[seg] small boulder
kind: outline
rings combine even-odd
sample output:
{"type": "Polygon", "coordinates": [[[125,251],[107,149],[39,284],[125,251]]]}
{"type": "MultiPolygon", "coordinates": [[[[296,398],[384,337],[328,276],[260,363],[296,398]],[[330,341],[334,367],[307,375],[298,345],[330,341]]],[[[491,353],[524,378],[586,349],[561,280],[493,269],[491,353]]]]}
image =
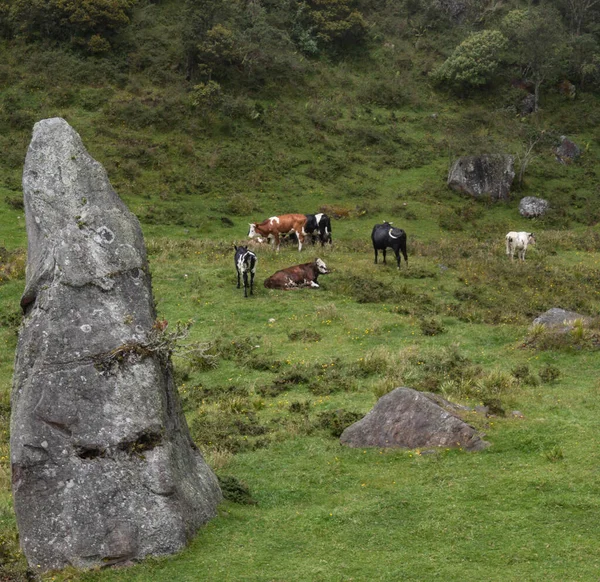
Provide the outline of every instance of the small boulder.
{"type": "Polygon", "coordinates": [[[560,308],[552,308],[533,320],[533,325],[542,325],[548,328],[558,328],[563,327],[566,331],[572,329],[575,321],[581,320],[585,323],[589,323],[589,318],[585,316],[572,311],[568,311],[560,308]]]}
{"type": "Polygon", "coordinates": [[[535,94],[528,94],[520,101],[520,108],[519,112],[522,117],[529,115],[535,112],[535,94]]]}
{"type": "Polygon", "coordinates": [[[441,406],[426,394],[406,387],[399,387],[380,398],[373,408],[364,418],[345,429],[340,438],[342,444],[352,447],[405,448],[409,449],[433,447],[447,447],[454,448],[461,447],[469,451],[479,451],[489,446],[489,442],[483,441],[475,429],[460,419],[456,412],[447,410],[441,406]]]}
{"type": "Polygon", "coordinates": [[[512,155],[497,154],[493,155],[469,156],[462,157],[455,161],[449,172],[447,183],[453,189],[470,195],[476,198],[487,197],[498,200],[507,200],[510,195],[510,189],[515,175],[514,166],[514,159],[512,155]]]}
{"type": "Polygon", "coordinates": [[[564,136],[561,136],[561,144],[555,148],[556,160],[564,164],[570,163],[579,157],[581,153],[580,149],[575,143],[564,136]]]}
{"type": "Polygon", "coordinates": [[[521,199],[519,206],[519,212],[521,216],[528,218],[535,218],[545,215],[549,207],[548,201],[541,198],[530,196],[521,199]]]}

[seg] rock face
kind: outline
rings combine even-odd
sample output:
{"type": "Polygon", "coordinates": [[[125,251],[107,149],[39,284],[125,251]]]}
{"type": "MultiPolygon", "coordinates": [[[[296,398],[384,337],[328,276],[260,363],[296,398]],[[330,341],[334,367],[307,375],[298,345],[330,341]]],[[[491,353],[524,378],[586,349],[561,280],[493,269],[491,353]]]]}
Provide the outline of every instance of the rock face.
{"type": "Polygon", "coordinates": [[[54,118],[36,123],[25,163],[23,183],[28,241],[28,267],[22,305],[25,315],[18,342],[12,398],[11,447],[13,494],[21,544],[30,565],[43,570],[73,566],[82,568],[136,560],[150,554],[169,554],[182,548],[197,528],[215,515],[221,494],[216,478],[191,440],[172,377],[169,354],[152,349],[155,315],[145,247],[139,224],[113,190],[103,167],[87,153],[78,134],[62,119],[54,118]]]}
{"type": "Polygon", "coordinates": [[[394,447],[405,448],[442,447],[461,447],[470,451],[479,451],[490,445],[482,440],[473,427],[465,423],[454,413],[444,409],[427,395],[409,388],[400,387],[380,398],[374,407],[364,418],[345,429],[340,438],[341,443],[353,447],[376,447],[381,448],[394,447]]]}
{"type": "Polygon", "coordinates": [[[509,155],[497,155],[469,156],[459,158],[452,166],[449,172],[447,184],[452,188],[477,198],[489,196],[493,199],[509,199],[510,189],[515,175],[514,168],[514,158],[509,155]]]}
{"type": "Polygon", "coordinates": [[[572,329],[575,321],[580,320],[585,324],[589,322],[589,317],[570,311],[559,308],[552,308],[533,320],[533,325],[543,325],[549,328],[563,328],[566,330],[572,329]]]}
{"type": "Polygon", "coordinates": [[[536,218],[545,215],[549,207],[548,201],[535,197],[529,196],[521,199],[519,206],[519,211],[522,216],[528,218],[536,218]]]}

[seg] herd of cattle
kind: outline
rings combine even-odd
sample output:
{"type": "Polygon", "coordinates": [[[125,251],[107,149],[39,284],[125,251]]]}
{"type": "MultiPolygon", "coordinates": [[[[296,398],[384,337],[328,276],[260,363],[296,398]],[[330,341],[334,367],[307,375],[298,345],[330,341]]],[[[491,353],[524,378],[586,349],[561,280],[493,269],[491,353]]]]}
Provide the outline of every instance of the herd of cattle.
{"type": "MultiPolygon", "coordinates": [[[[317,214],[289,214],[271,217],[259,223],[250,223],[248,237],[263,242],[268,241],[279,251],[282,237],[296,238],[300,252],[308,235],[314,245],[318,239],[322,246],[332,243],[331,219],[324,213],[317,214]]],[[[297,265],[278,271],[265,280],[264,286],[268,288],[288,290],[306,287],[315,288],[320,287],[317,282],[319,275],[331,273],[322,259],[318,258],[311,262],[297,265]]],[[[373,226],[371,237],[375,255],[375,264],[377,264],[379,251],[383,252],[383,262],[386,263],[386,252],[389,247],[394,251],[398,269],[401,261],[400,252],[408,265],[407,248],[407,237],[404,230],[392,226],[389,221],[373,226]]],[[[237,288],[241,287],[242,279],[244,286],[244,296],[248,297],[248,287],[252,295],[257,262],[257,255],[246,246],[234,246],[235,250],[234,260],[237,273],[237,288]]],[[[525,261],[525,254],[528,246],[536,243],[534,233],[510,231],[506,236],[506,252],[513,261],[516,253],[521,261],[525,261]]]]}

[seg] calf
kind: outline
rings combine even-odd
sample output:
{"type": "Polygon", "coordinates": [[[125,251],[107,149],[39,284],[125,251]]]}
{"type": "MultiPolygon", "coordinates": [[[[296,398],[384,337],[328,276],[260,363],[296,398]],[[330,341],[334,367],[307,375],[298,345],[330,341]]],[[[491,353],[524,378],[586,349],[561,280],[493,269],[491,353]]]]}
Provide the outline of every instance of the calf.
{"type": "Polygon", "coordinates": [[[525,255],[528,245],[536,245],[536,240],[533,233],[511,231],[506,236],[506,254],[510,256],[512,262],[514,259],[515,252],[519,254],[517,255],[521,261],[525,261],[525,255]]]}
{"type": "Polygon", "coordinates": [[[318,235],[322,247],[326,243],[332,244],[331,220],[326,214],[322,213],[310,214],[305,215],[307,219],[306,225],[304,227],[306,234],[311,235],[313,244],[318,235]]]}
{"type": "Polygon", "coordinates": [[[285,214],[287,215],[275,216],[267,219],[260,223],[250,223],[250,228],[248,234],[248,238],[261,237],[269,239],[273,245],[276,245],[276,250],[279,251],[280,245],[280,235],[286,234],[293,232],[297,235],[298,241],[298,250],[301,252],[305,234],[306,216],[302,214],[285,214]]]}
{"type": "Polygon", "coordinates": [[[382,224],[376,224],[373,228],[371,236],[375,254],[375,264],[377,264],[379,250],[383,250],[383,263],[386,264],[386,248],[392,248],[396,257],[398,270],[400,267],[400,252],[402,252],[406,263],[408,263],[407,254],[407,237],[404,230],[394,227],[387,221],[382,224]]]}
{"type": "Polygon", "coordinates": [[[331,272],[320,258],[316,258],[314,262],[297,265],[278,271],[274,274],[265,280],[264,284],[266,288],[288,290],[306,287],[313,288],[319,288],[317,281],[319,274],[327,274],[331,272]]]}
{"type": "Polygon", "coordinates": [[[253,295],[253,283],[256,270],[257,257],[252,251],[248,250],[248,247],[242,246],[238,247],[234,245],[235,251],[234,261],[237,272],[237,288],[240,289],[240,275],[243,275],[244,289],[244,296],[247,297],[248,279],[248,273],[250,273],[250,294],[253,295]]]}

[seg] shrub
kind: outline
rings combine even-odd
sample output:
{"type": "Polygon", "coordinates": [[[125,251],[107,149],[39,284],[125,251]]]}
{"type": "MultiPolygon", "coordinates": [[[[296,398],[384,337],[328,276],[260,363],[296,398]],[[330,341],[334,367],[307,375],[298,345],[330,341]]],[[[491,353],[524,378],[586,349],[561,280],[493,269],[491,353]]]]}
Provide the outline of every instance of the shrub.
{"type": "Polygon", "coordinates": [[[249,487],[243,482],[233,476],[223,476],[217,475],[218,480],[224,499],[235,503],[247,505],[254,505],[258,502],[252,497],[249,487]]]}
{"type": "Polygon", "coordinates": [[[547,364],[539,371],[539,375],[542,381],[546,383],[550,383],[556,381],[561,375],[560,369],[556,366],[551,364],[547,364]]]}
{"type": "Polygon", "coordinates": [[[438,335],[445,332],[445,329],[442,323],[438,320],[434,318],[429,318],[427,319],[422,319],[420,322],[420,328],[423,334],[427,336],[433,336],[438,335]]]}
{"type": "Polygon", "coordinates": [[[454,89],[464,90],[470,88],[482,86],[488,83],[496,72],[500,64],[501,54],[508,42],[505,36],[497,30],[486,30],[472,34],[457,47],[449,58],[430,74],[435,83],[442,84],[454,89]]]}
{"type": "Polygon", "coordinates": [[[350,411],[341,408],[336,410],[326,411],[319,414],[316,423],[317,427],[320,428],[327,429],[333,437],[340,437],[343,431],[349,426],[363,418],[364,414],[358,412],[350,411]]]}

